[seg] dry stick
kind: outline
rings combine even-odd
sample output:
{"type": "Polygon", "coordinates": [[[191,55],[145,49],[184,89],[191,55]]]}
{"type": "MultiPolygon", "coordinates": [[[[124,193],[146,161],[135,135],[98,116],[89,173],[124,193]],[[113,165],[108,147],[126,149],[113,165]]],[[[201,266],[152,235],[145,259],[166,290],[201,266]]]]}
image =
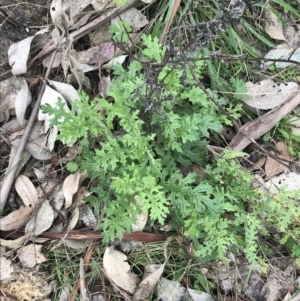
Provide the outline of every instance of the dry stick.
{"type": "MultiPolygon", "coordinates": [[[[122,8],[117,8],[93,20],[77,30],[76,30],[69,34],[69,38],[73,41],[77,41],[78,40],[93,30],[100,25],[102,25],[109,21],[113,18],[121,14],[129,9],[134,7],[138,5],[140,2],[140,0],[132,0],[132,1],[122,8]]],[[[34,57],[29,61],[29,66],[36,60],[49,54],[53,51],[54,51],[56,47],[54,44],[53,38],[44,46],[41,52],[34,57]]],[[[65,38],[64,41],[62,42],[65,42],[65,38]]]]}
{"type": "Polygon", "coordinates": [[[168,32],[173,21],[177,11],[180,5],[181,0],[175,0],[170,17],[163,31],[163,33],[160,39],[160,43],[162,44],[164,43],[168,32]]]}
{"type": "Polygon", "coordinates": [[[8,196],[16,174],[17,168],[19,162],[26,145],[28,139],[30,134],[40,107],[40,103],[46,86],[46,81],[49,76],[52,65],[55,57],[56,51],[54,51],[51,60],[50,64],[47,69],[45,77],[46,80],[43,83],[41,89],[39,93],[38,98],[30,116],[21,141],[15,155],[11,164],[7,169],[6,176],[4,180],[1,188],[0,201],[0,212],[3,211],[8,196]]]}
{"type": "MultiPolygon", "coordinates": [[[[87,252],[86,253],[83,262],[84,260],[84,269],[86,272],[89,263],[92,256],[92,255],[94,248],[95,244],[93,242],[88,248],[87,252]]],[[[79,275],[78,279],[73,289],[68,301],[75,301],[76,295],[78,290],[80,286],[80,275],[79,275]]]]}
{"type": "Polygon", "coordinates": [[[86,288],[85,279],[85,268],[84,261],[81,257],[80,260],[80,279],[79,281],[80,285],[80,289],[81,301],[88,301],[89,299],[86,288]]]}

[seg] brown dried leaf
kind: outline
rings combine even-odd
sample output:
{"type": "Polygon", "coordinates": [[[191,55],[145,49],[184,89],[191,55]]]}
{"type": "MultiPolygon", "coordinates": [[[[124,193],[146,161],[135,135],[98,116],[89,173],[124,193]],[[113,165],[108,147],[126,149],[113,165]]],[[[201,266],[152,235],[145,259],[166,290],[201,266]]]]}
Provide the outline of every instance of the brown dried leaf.
{"type": "Polygon", "coordinates": [[[84,187],[80,187],[77,192],[73,198],[73,200],[72,204],[68,209],[68,211],[72,211],[73,210],[80,205],[85,203],[84,202],[83,199],[91,194],[91,192],[90,192],[83,186],[84,187]]]}
{"type": "MultiPolygon", "coordinates": [[[[281,164],[276,160],[268,156],[266,161],[265,168],[265,172],[267,176],[269,178],[282,172],[287,168],[281,164]]],[[[269,152],[273,155],[275,155],[275,153],[273,151],[269,152]]]]}
{"type": "Polygon", "coordinates": [[[13,267],[12,262],[10,259],[6,258],[3,256],[1,256],[0,259],[0,281],[6,280],[12,277],[14,271],[13,267]]]}
{"type": "Polygon", "coordinates": [[[264,166],[265,163],[267,159],[267,157],[263,155],[260,155],[258,161],[253,163],[247,167],[247,170],[252,171],[258,170],[259,169],[264,166]]]}
{"type": "Polygon", "coordinates": [[[23,247],[18,250],[18,257],[22,265],[28,268],[32,268],[37,264],[45,262],[47,260],[43,254],[41,253],[42,245],[32,244],[30,244],[23,247]]]}
{"type": "MultiPolygon", "coordinates": [[[[268,177],[273,177],[273,176],[281,173],[286,171],[288,168],[280,163],[279,161],[270,157],[268,157],[266,161],[265,168],[265,172],[268,177]]],[[[277,155],[277,157],[282,158],[289,160],[291,159],[291,156],[288,150],[288,148],[285,144],[284,142],[280,141],[276,143],[276,149],[278,150],[279,154],[275,154],[274,152],[270,152],[274,155],[277,155]]]]}
{"type": "Polygon", "coordinates": [[[79,216],[79,211],[78,207],[74,209],[72,213],[71,217],[68,223],[67,231],[70,231],[74,229],[78,222],[79,216]]]}
{"type": "Polygon", "coordinates": [[[48,200],[44,200],[35,216],[32,217],[27,223],[25,228],[25,232],[27,233],[31,233],[31,235],[37,236],[39,235],[50,228],[52,224],[55,217],[54,211],[48,200]]]}
{"type": "Polygon", "coordinates": [[[263,9],[264,21],[265,21],[264,28],[265,30],[271,38],[278,40],[285,40],[285,37],[283,33],[283,26],[282,24],[275,14],[268,9],[263,9]]]}
{"type": "Polygon", "coordinates": [[[136,291],[137,286],[140,280],[139,280],[138,276],[133,273],[130,269],[130,267],[127,261],[127,256],[121,252],[116,250],[112,247],[107,247],[104,254],[103,261],[104,269],[107,274],[114,282],[118,286],[128,292],[132,294],[136,291]]]}
{"type": "MultiPolygon", "coordinates": [[[[41,122],[36,122],[32,128],[28,142],[26,145],[26,149],[30,152],[33,157],[39,160],[46,160],[51,158],[51,153],[49,149],[45,144],[46,139],[41,122]]],[[[20,128],[20,124],[18,127],[18,120],[12,120],[7,127],[3,128],[7,132],[12,134],[9,135],[9,139],[13,147],[18,148],[23,134],[25,129],[24,127],[20,128]]]]}
{"type": "Polygon", "coordinates": [[[99,45],[99,48],[97,52],[94,52],[93,56],[91,56],[88,62],[88,64],[94,64],[100,67],[106,62],[108,62],[114,56],[115,52],[115,47],[113,43],[111,42],[104,42],[99,45]]]}
{"type": "Polygon", "coordinates": [[[270,111],[264,115],[254,120],[247,123],[239,129],[238,133],[232,140],[229,144],[229,148],[232,150],[241,151],[251,143],[251,139],[255,140],[263,135],[273,128],[274,125],[294,109],[300,102],[300,92],[295,92],[292,96],[287,99],[284,103],[270,111]]]}
{"type": "Polygon", "coordinates": [[[298,90],[298,84],[294,82],[281,83],[277,83],[270,79],[266,79],[268,80],[263,80],[254,84],[251,82],[246,82],[247,92],[247,98],[241,100],[251,107],[255,109],[266,110],[273,109],[281,104],[293,94],[298,90]]]}
{"type": "Polygon", "coordinates": [[[86,172],[82,173],[77,172],[74,174],[72,174],[68,176],[65,180],[63,184],[63,191],[65,199],[65,209],[66,209],[71,206],[73,199],[73,197],[77,192],[80,186],[84,180],[87,176],[87,174],[86,172]]]}
{"type": "Polygon", "coordinates": [[[0,219],[0,230],[5,231],[9,231],[17,229],[23,226],[30,218],[32,213],[32,209],[28,207],[22,206],[17,210],[12,212],[6,216],[0,219]]]}
{"type": "Polygon", "coordinates": [[[97,221],[97,219],[94,214],[91,208],[87,206],[83,206],[79,207],[79,223],[80,225],[84,225],[84,227],[91,228],[92,228],[96,227],[97,221]]]}
{"type": "Polygon", "coordinates": [[[38,197],[42,199],[43,198],[51,192],[57,185],[57,183],[55,181],[51,180],[50,181],[44,182],[38,187],[37,188],[38,197]]]}
{"type": "Polygon", "coordinates": [[[146,277],[144,277],[142,281],[138,286],[132,298],[133,301],[146,300],[148,300],[151,293],[152,293],[161,277],[162,274],[164,270],[165,264],[161,265],[149,265],[145,267],[145,273],[146,277]]]}
{"type": "Polygon", "coordinates": [[[9,249],[16,249],[23,245],[28,239],[30,236],[30,234],[25,234],[25,235],[14,240],[5,240],[0,238],[0,245],[9,249]]]}
{"type": "Polygon", "coordinates": [[[24,78],[20,77],[13,76],[1,82],[0,83],[0,122],[6,121],[10,118],[8,117],[15,115],[15,107],[14,103],[16,96],[20,90],[24,82],[24,78]]]}
{"type": "Polygon", "coordinates": [[[30,207],[31,207],[33,210],[38,203],[38,197],[36,189],[30,179],[24,175],[20,175],[16,180],[15,184],[15,188],[18,194],[22,200],[25,206],[30,207]]]}
{"type": "Polygon", "coordinates": [[[104,77],[105,76],[101,77],[98,85],[98,90],[100,95],[105,98],[108,96],[109,89],[111,85],[111,80],[110,76],[104,77]]]}

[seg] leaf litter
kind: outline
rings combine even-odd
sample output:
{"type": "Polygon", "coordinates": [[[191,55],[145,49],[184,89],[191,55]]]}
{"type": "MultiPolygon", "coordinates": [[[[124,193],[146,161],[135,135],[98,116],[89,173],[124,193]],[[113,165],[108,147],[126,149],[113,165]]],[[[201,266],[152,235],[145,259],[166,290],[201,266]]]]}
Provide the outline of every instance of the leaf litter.
{"type": "MultiPolygon", "coordinates": [[[[26,240],[37,236],[54,227],[53,222],[62,210],[63,205],[74,216],[60,229],[65,228],[69,231],[77,226],[80,219],[88,227],[95,227],[98,221],[89,207],[84,209],[82,202],[84,197],[90,195],[88,188],[82,185],[88,175],[82,174],[68,175],[60,185],[47,178],[47,172],[36,168],[34,170],[37,180],[34,185],[30,179],[23,174],[19,175],[15,183],[15,188],[24,205],[0,219],[0,231],[17,230],[25,225],[26,240]],[[45,197],[52,193],[51,198],[45,197]]],[[[61,56],[57,55],[56,67],[62,65],[68,84],[49,79],[42,98],[42,104],[56,105],[58,97],[64,101],[66,110],[72,101],[79,96],[73,85],[90,88],[90,81],[84,74],[90,70],[105,69],[110,70],[114,64],[123,64],[127,57],[125,52],[118,53],[111,41],[107,42],[95,35],[93,39],[99,41],[91,53],[91,48],[81,53],[69,48],[71,41],[67,39],[69,29],[84,26],[92,14],[82,13],[90,3],[96,11],[111,7],[104,1],[73,1],[65,3],[60,0],[51,2],[51,15],[55,28],[52,33],[54,43],[65,47],[61,56]]],[[[257,119],[246,123],[229,143],[229,147],[234,150],[241,150],[274,127],[276,123],[298,106],[300,98],[296,82],[278,84],[269,79],[257,83],[247,82],[248,97],[244,102],[254,110],[272,110],[257,119]]],[[[127,262],[127,256],[111,247],[106,247],[103,259],[104,270],[118,287],[133,295],[133,300],[145,300],[154,291],[157,284],[156,293],[162,300],[182,300],[187,293],[192,300],[213,301],[210,294],[183,287],[180,283],[161,277],[166,264],[156,267],[151,274],[146,265],[143,280],[138,279],[127,262]]],[[[0,122],[15,121],[5,129],[14,150],[17,146],[23,133],[21,126],[27,125],[26,114],[31,102],[31,93],[25,78],[14,76],[1,83],[1,99],[6,99],[1,104],[0,122]],[[11,119],[15,114],[17,119],[11,119]]],[[[47,160],[52,158],[58,131],[48,123],[51,118],[40,111],[38,118],[40,122],[35,123],[26,147],[32,157],[38,160],[47,160]]],[[[299,60],[299,49],[295,49],[297,42],[287,38],[293,27],[285,28],[274,14],[264,8],[264,16],[266,20],[265,30],[274,39],[286,41],[288,44],[279,45],[268,53],[265,58],[299,60]]],[[[39,33],[12,45],[9,51],[9,61],[14,75],[26,74],[30,57],[38,49],[42,48],[46,40],[46,34],[39,33]]],[[[287,167],[267,155],[265,166],[265,173],[271,180],[265,183],[266,188],[282,186],[286,185],[290,190],[299,189],[298,174],[289,171],[287,167]]],[[[47,283],[30,271],[31,280],[25,279],[23,284],[17,282],[23,291],[16,290],[14,285],[4,282],[4,292],[17,291],[16,298],[47,297],[55,289],[55,285],[47,283]],[[30,293],[29,286],[33,278],[37,286],[30,293]]],[[[18,248],[18,257],[23,267],[30,268],[47,260],[41,251],[43,245],[31,244],[19,248],[25,240],[21,239],[9,245],[1,239],[1,245],[11,249],[18,248]]],[[[147,18],[135,7],[119,16],[128,23],[129,22],[135,33],[148,24],[147,18]]],[[[263,286],[262,291],[267,291],[270,287],[274,289],[268,300],[276,300],[279,293],[277,287],[283,287],[284,277],[273,270],[269,274],[267,283],[263,286]]],[[[1,256],[1,262],[6,268],[6,275],[1,263],[0,275],[4,279],[14,279],[13,273],[20,269],[13,261],[1,256]]],[[[287,146],[282,142],[277,142],[274,155],[291,161],[287,146]]],[[[148,213],[144,212],[140,217],[139,224],[132,225],[133,230],[142,232],[148,221],[148,213]]],[[[290,67],[290,63],[278,62],[275,67],[282,68],[290,67]]],[[[287,266],[284,272],[291,278],[291,267],[287,266]]],[[[101,94],[106,96],[108,88],[99,89],[101,94]]],[[[111,24],[118,23],[119,18],[111,19],[111,24]]],[[[272,64],[262,63],[262,68],[267,68],[272,64]]],[[[65,157],[60,159],[61,163],[70,160],[65,157]]],[[[112,38],[106,29],[106,37],[112,38]]],[[[84,241],[79,244],[79,248],[84,245],[84,241]]],[[[224,290],[228,289],[223,281],[224,290]]],[[[142,1],[148,4],[152,1],[142,1]]],[[[262,277],[257,277],[259,283],[262,277]]]]}

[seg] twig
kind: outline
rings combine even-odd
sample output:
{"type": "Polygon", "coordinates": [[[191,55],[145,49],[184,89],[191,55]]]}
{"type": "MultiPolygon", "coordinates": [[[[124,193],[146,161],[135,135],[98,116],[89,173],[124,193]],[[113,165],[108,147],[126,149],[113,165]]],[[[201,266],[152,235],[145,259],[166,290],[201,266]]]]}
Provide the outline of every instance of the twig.
{"type": "MultiPolygon", "coordinates": [[[[40,238],[46,238],[54,240],[60,240],[65,238],[77,240],[85,240],[102,239],[103,235],[100,231],[86,230],[73,230],[71,231],[58,233],[52,232],[45,232],[39,235],[40,238]]],[[[130,241],[138,241],[147,243],[152,242],[158,242],[165,241],[167,237],[165,234],[156,234],[139,231],[131,233],[124,233],[122,239],[130,241]]],[[[0,237],[11,238],[16,238],[24,235],[23,231],[0,231],[0,237]]]]}
{"type": "MultiPolygon", "coordinates": [[[[90,246],[89,246],[84,258],[83,262],[84,264],[84,271],[86,271],[91,258],[92,254],[94,250],[94,246],[95,246],[94,242],[91,242],[90,246]]],[[[69,299],[68,301],[74,301],[76,297],[77,292],[80,286],[80,280],[81,280],[79,275],[79,278],[76,283],[73,289],[69,299]]]]}
{"type": "MultiPolygon", "coordinates": [[[[39,93],[38,98],[30,116],[21,141],[15,155],[11,164],[7,170],[6,175],[1,188],[0,199],[0,212],[3,211],[5,205],[12,185],[16,175],[17,167],[29,137],[37,115],[40,107],[40,103],[46,86],[46,79],[42,85],[41,89],[39,93]]],[[[49,65],[46,72],[45,79],[49,78],[50,71],[55,57],[56,51],[54,51],[49,65]]]]}
{"type": "Polygon", "coordinates": [[[89,299],[87,293],[85,282],[85,272],[86,268],[84,262],[84,261],[81,257],[80,260],[80,279],[79,281],[80,285],[80,289],[81,301],[89,301],[89,299]]]}
{"type": "Polygon", "coordinates": [[[160,39],[160,43],[162,44],[164,43],[168,32],[173,21],[177,11],[180,5],[181,0],[175,0],[170,17],[164,28],[162,35],[160,39]]]}

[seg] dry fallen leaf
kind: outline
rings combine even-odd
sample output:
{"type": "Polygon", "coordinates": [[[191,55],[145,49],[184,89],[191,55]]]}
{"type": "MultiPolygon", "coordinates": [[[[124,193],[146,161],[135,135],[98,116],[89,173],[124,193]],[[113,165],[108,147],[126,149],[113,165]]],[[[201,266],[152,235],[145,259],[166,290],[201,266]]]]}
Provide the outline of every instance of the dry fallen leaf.
{"type": "Polygon", "coordinates": [[[8,51],[8,56],[9,64],[12,68],[11,70],[12,74],[17,75],[23,74],[27,72],[27,63],[31,48],[33,44],[42,46],[44,42],[45,42],[47,38],[42,34],[37,34],[37,35],[26,38],[25,39],[11,45],[8,51]]]}
{"type": "MultiPolygon", "coordinates": [[[[265,172],[266,174],[269,178],[280,173],[285,172],[288,168],[280,163],[279,161],[270,157],[268,157],[266,161],[265,168],[265,172]]],[[[280,141],[276,143],[276,149],[277,149],[279,153],[272,152],[274,156],[275,155],[280,158],[285,158],[283,159],[291,160],[291,156],[285,143],[281,141],[280,141]]]]}
{"type": "Polygon", "coordinates": [[[188,288],[187,291],[190,296],[191,300],[192,301],[214,301],[214,298],[209,294],[205,292],[201,292],[188,288]]]}
{"type": "Polygon", "coordinates": [[[0,219],[0,230],[5,231],[15,230],[21,227],[30,219],[32,212],[32,208],[22,206],[17,210],[12,212],[6,216],[1,218],[0,219]]]}
{"type": "Polygon", "coordinates": [[[165,264],[161,265],[149,265],[145,267],[145,271],[144,274],[145,276],[142,281],[138,286],[132,298],[132,301],[147,300],[148,300],[151,294],[154,290],[164,270],[165,264]]]}
{"type": "Polygon", "coordinates": [[[294,82],[282,83],[275,83],[272,79],[268,79],[256,83],[248,82],[246,83],[247,89],[247,98],[241,100],[245,103],[252,108],[256,109],[267,110],[272,109],[280,105],[289,97],[298,90],[298,84],[294,82]]]}
{"type": "Polygon", "coordinates": [[[24,175],[20,175],[16,180],[15,184],[15,188],[18,194],[22,200],[25,206],[29,207],[33,209],[35,208],[38,203],[38,197],[36,189],[30,179],[24,175]]]}
{"type": "Polygon", "coordinates": [[[36,236],[40,235],[42,233],[50,228],[54,220],[55,216],[54,211],[48,200],[44,200],[41,205],[37,212],[27,223],[25,227],[25,232],[27,233],[31,233],[31,235],[36,236]]]}
{"type": "Polygon", "coordinates": [[[13,268],[12,261],[9,259],[2,256],[0,258],[0,281],[6,280],[12,277],[14,271],[13,268]]]}
{"type": "Polygon", "coordinates": [[[45,262],[46,260],[45,256],[41,253],[42,245],[32,244],[28,244],[18,250],[18,257],[20,261],[23,266],[28,268],[32,268],[37,264],[45,262]]]}
{"type": "Polygon", "coordinates": [[[15,101],[15,110],[18,122],[21,124],[19,125],[24,125],[25,114],[27,109],[27,108],[31,102],[32,98],[31,94],[28,87],[27,83],[24,79],[24,82],[19,92],[17,93],[15,101]]]}
{"type": "Polygon", "coordinates": [[[231,141],[229,144],[229,148],[232,150],[241,151],[251,143],[251,139],[255,140],[263,135],[273,128],[274,125],[294,109],[300,102],[300,92],[294,94],[289,98],[281,105],[270,111],[264,115],[255,120],[249,122],[242,126],[239,130],[237,134],[231,141]]]}
{"type": "Polygon", "coordinates": [[[117,57],[115,57],[107,63],[103,65],[102,65],[101,69],[110,69],[114,66],[118,64],[122,65],[128,55],[121,55],[117,57]]]}
{"type": "Polygon", "coordinates": [[[163,277],[162,277],[159,282],[156,288],[156,294],[158,298],[162,301],[171,301],[169,300],[176,301],[181,301],[186,293],[186,289],[178,282],[169,280],[163,277]]]}
{"type": "Polygon", "coordinates": [[[69,104],[73,102],[74,100],[79,99],[79,97],[78,93],[74,87],[72,85],[55,81],[49,80],[50,85],[59,93],[60,93],[69,104]]]}
{"type": "Polygon", "coordinates": [[[136,290],[137,286],[140,281],[137,275],[130,271],[130,267],[126,260],[127,260],[127,256],[119,251],[116,250],[112,247],[107,247],[104,254],[103,261],[104,269],[107,274],[114,282],[118,286],[127,292],[133,295],[136,290]]]}
{"type": "Polygon", "coordinates": [[[6,121],[10,118],[8,117],[15,115],[15,99],[23,84],[24,84],[24,80],[21,76],[20,78],[13,76],[1,82],[0,83],[0,122],[6,121]]]}
{"type": "Polygon", "coordinates": [[[77,192],[80,186],[84,180],[87,176],[87,173],[85,172],[81,173],[79,172],[74,173],[76,174],[72,174],[68,176],[65,180],[63,184],[63,191],[65,199],[65,209],[66,209],[71,206],[73,199],[73,197],[77,192]]]}
{"type": "MultiPolygon", "coordinates": [[[[46,86],[41,101],[41,105],[45,105],[48,104],[52,107],[56,107],[59,98],[64,104],[64,108],[66,112],[69,112],[70,110],[67,105],[66,101],[62,95],[62,94],[51,88],[47,85],[46,86]]],[[[50,121],[53,117],[53,116],[46,113],[43,113],[40,109],[38,115],[38,120],[41,121],[45,121],[45,133],[49,130],[50,126],[50,121]]]]}
{"type": "Polygon", "coordinates": [[[292,62],[288,62],[280,61],[276,62],[268,60],[268,59],[277,60],[281,59],[282,60],[287,60],[300,62],[300,48],[295,49],[291,47],[288,44],[285,43],[278,45],[269,51],[264,57],[266,60],[262,61],[261,66],[262,69],[265,70],[270,66],[274,64],[277,68],[285,68],[294,65],[294,63],[292,62]]]}
{"type": "Polygon", "coordinates": [[[278,40],[285,40],[285,37],[283,33],[283,26],[282,24],[275,14],[268,9],[263,9],[264,23],[264,28],[265,30],[271,38],[278,40]]]}
{"type": "Polygon", "coordinates": [[[75,208],[72,213],[71,217],[68,223],[67,231],[70,231],[74,229],[78,222],[79,216],[79,208],[75,208]]]}
{"type": "Polygon", "coordinates": [[[25,235],[14,240],[9,240],[1,239],[0,237],[0,245],[9,249],[16,249],[23,245],[24,245],[25,242],[29,240],[28,239],[30,236],[30,234],[25,234],[25,235]]]}
{"type": "Polygon", "coordinates": [[[286,189],[289,191],[300,189],[300,174],[292,172],[288,173],[290,174],[282,174],[278,176],[274,176],[270,181],[265,182],[264,186],[265,186],[266,189],[269,189],[276,192],[278,191],[277,188],[279,188],[279,189],[284,186],[286,186],[286,189]]]}
{"type": "MultiPolygon", "coordinates": [[[[142,212],[141,213],[136,215],[136,222],[133,224],[131,224],[132,231],[143,231],[148,219],[148,211],[144,203],[140,201],[139,197],[136,195],[134,198],[137,203],[138,206],[140,206],[142,212]]],[[[135,208],[133,205],[132,206],[135,208]]]]}

